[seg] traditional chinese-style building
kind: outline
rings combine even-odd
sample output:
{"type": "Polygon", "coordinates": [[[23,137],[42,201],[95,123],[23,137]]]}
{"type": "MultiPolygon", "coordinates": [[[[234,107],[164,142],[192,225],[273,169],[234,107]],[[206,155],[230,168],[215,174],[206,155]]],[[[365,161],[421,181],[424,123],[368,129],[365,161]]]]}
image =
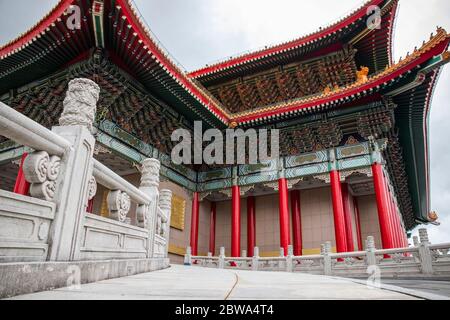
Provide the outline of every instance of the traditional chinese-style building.
{"type": "MultiPolygon", "coordinates": [[[[371,0],[337,22],[304,37],[234,58],[188,73],[178,66],[157,41],[129,0],[61,0],[45,17],[29,30],[0,48],[0,100],[48,128],[57,123],[68,82],[76,77],[93,79],[102,88],[97,109],[95,157],[132,183],[138,185],[138,163],[149,156],[161,161],[162,187],[173,191],[169,253],[175,261],[191,246],[193,254],[218,253],[219,246],[225,246],[227,255],[237,257],[243,249],[251,257],[254,246],[259,246],[262,255],[278,256],[280,246],[286,254],[288,245],[292,244],[296,255],[316,253],[324,241],[332,241],[334,251],[343,252],[364,249],[363,239],[372,234],[378,248],[395,248],[408,246],[407,233],[417,225],[434,221],[437,217],[430,213],[428,121],[433,92],[441,67],[450,60],[448,48],[450,35],[440,27],[424,44],[396,63],[392,57],[392,41],[398,0],[371,0]],[[170,159],[172,131],[178,128],[193,130],[194,120],[202,120],[205,128],[280,129],[280,158],[255,165],[218,166],[173,164],[170,159]],[[379,28],[368,28],[367,8],[373,5],[380,7],[381,21],[379,28]],[[71,6],[79,6],[81,15],[80,26],[74,29],[68,27],[71,6]]],[[[0,188],[26,194],[28,185],[21,175],[20,163],[30,150],[5,139],[0,139],[0,188]]],[[[107,190],[101,186],[86,210],[99,215],[108,215],[106,204],[107,190]]],[[[129,216],[128,222],[135,225],[137,217],[129,216]]]]}

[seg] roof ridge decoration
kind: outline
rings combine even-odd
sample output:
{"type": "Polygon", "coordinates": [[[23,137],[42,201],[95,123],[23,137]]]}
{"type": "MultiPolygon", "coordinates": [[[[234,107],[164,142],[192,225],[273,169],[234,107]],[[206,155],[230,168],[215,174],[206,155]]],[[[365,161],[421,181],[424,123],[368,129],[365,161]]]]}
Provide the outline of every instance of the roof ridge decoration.
{"type": "MultiPolygon", "coordinates": [[[[423,43],[420,49],[415,48],[414,52],[410,54],[408,53],[404,59],[400,58],[398,62],[389,66],[383,71],[368,77],[366,81],[358,81],[336,89],[337,90],[327,91],[311,96],[299,98],[267,106],[262,108],[250,110],[233,114],[232,122],[243,123],[248,123],[248,120],[242,121],[238,121],[242,118],[247,116],[254,115],[256,119],[258,114],[270,111],[275,111],[295,105],[317,101],[324,98],[331,98],[328,100],[338,100],[337,96],[358,88],[369,87],[382,78],[391,74],[417,59],[418,58],[425,53],[431,50],[441,43],[446,40],[450,40],[450,35],[442,28],[438,26],[436,35],[432,34],[429,41],[423,43]]],[[[450,52],[444,52],[443,55],[444,59],[450,58],[450,52]]],[[[288,113],[292,111],[287,111],[284,113],[288,113]]]]}
{"type": "Polygon", "coordinates": [[[219,101],[215,98],[195,80],[188,77],[186,73],[181,70],[173,61],[169,54],[163,49],[153,37],[150,31],[143,21],[133,5],[131,0],[116,0],[116,6],[121,6],[122,9],[126,11],[131,10],[132,16],[126,17],[130,24],[137,22],[135,26],[138,30],[135,31],[145,32],[140,36],[144,36],[148,42],[150,49],[153,45],[154,49],[153,52],[149,49],[149,54],[151,53],[153,59],[157,59],[165,71],[186,90],[221,121],[225,124],[228,124],[231,114],[223,107],[219,101]],[[137,21],[132,21],[134,17],[137,21]]]}
{"type": "MultiPolygon", "coordinates": [[[[176,82],[218,119],[224,124],[228,124],[230,117],[229,111],[214,97],[196,81],[188,77],[172,60],[168,53],[157,44],[150,31],[140,18],[140,16],[134,7],[131,0],[116,0],[115,5],[123,10],[128,23],[132,25],[143,39],[148,48],[148,53],[176,82]]],[[[45,34],[48,28],[63,16],[67,14],[67,9],[77,0],[60,0],[54,8],[43,18],[30,29],[13,40],[0,47],[0,61],[14,54],[27,47],[38,38],[45,34]]]]}
{"type": "MultiPolygon", "coordinates": [[[[368,0],[353,11],[335,22],[324,27],[320,27],[317,31],[309,33],[301,37],[274,45],[265,47],[265,48],[235,56],[229,59],[225,59],[213,64],[195,70],[188,73],[188,76],[192,78],[200,78],[209,75],[247,63],[282,52],[293,50],[300,47],[317,41],[334,33],[337,27],[345,28],[345,26],[354,22],[362,16],[367,15],[367,7],[380,5],[385,0],[368,0]],[[341,26],[340,25],[345,23],[345,25],[341,26]]],[[[399,0],[393,0],[396,4],[399,0]]]]}
{"type": "Polygon", "coordinates": [[[10,55],[13,54],[27,46],[37,37],[38,38],[45,33],[47,28],[58,18],[66,13],[67,8],[71,5],[74,0],[60,0],[47,14],[34,25],[27,30],[15,38],[0,46],[0,60],[4,59],[10,55]]]}

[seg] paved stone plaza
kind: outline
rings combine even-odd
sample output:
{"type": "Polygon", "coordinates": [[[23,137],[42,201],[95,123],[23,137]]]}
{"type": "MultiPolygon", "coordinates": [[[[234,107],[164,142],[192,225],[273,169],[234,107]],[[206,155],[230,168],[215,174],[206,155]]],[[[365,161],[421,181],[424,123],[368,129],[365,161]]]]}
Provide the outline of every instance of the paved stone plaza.
{"type": "MultiPolygon", "coordinates": [[[[250,300],[265,299],[273,300],[278,299],[365,299],[372,300],[391,299],[402,300],[444,298],[420,291],[420,286],[412,289],[402,289],[398,287],[389,287],[391,290],[369,288],[365,284],[346,279],[295,273],[273,272],[258,272],[235,270],[214,269],[173,265],[168,269],[126,277],[102,281],[83,285],[78,289],[65,288],[14,297],[13,299],[59,299],[63,300],[90,299],[170,299],[221,300],[228,299],[233,300],[246,299],[250,300]]],[[[441,293],[448,292],[449,285],[441,293]]],[[[444,281],[440,287],[444,286],[444,281]]]]}

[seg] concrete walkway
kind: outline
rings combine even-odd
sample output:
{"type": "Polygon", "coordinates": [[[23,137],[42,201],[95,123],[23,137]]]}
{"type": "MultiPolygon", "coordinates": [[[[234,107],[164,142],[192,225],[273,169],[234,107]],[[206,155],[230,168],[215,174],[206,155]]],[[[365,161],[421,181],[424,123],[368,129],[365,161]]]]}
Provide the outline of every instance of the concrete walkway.
{"type": "Polygon", "coordinates": [[[382,281],[383,284],[392,285],[408,289],[422,291],[420,292],[425,292],[436,295],[444,296],[450,299],[450,281],[434,280],[425,280],[421,279],[409,280],[403,280],[387,279],[382,281]]]}
{"type": "Polygon", "coordinates": [[[164,270],[115,279],[106,280],[95,283],[81,285],[78,289],[65,288],[15,297],[11,299],[56,299],[65,300],[88,299],[191,299],[198,300],[249,299],[253,300],[264,299],[272,300],[281,299],[367,299],[371,300],[388,299],[416,299],[422,296],[411,291],[406,294],[389,290],[372,288],[367,287],[364,282],[360,283],[345,279],[296,273],[272,272],[255,272],[251,271],[214,269],[173,265],[172,267],[164,270]]]}

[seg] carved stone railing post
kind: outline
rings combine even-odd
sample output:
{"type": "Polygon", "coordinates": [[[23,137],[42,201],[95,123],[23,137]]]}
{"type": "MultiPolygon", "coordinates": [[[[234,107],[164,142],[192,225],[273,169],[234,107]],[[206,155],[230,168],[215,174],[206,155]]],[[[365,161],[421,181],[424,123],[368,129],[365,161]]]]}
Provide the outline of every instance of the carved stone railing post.
{"type": "MultiPolygon", "coordinates": [[[[278,265],[279,269],[281,270],[285,268],[285,261],[281,260],[279,260],[278,265]]],[[[280,246],[279,253],[279,257],[281,258],[285,258],[284,251],[285,250],[281,247],[280,246]]]]}
{"type": "Polygon", "coordinates": [[[186,249],[186,254],[184,256],[184,265],[192,265],[192,261],[191,248],[189,245],[186,249]]]}
{"type": "Polygon", "coordinates": [[[286,271],[289,272],[293,272],[293,247],[294,246],[290,245],[288,247],[288,253],[286,257],[286,271]]]}
{"type": "Polygon", "coordinates": [[[418,247],[420,245],[419,241],[418,236],[414,236],[412,237],[413,241],[413,245],[414,247],[418,247]]]}
{"type": "Polygon", "coordinates": [[[50,230],[51,246],[49,252],[49,260],[58,260],[62,261],[77,260],[80,253],[81,237],[83,218],[89,198],[94,197],[96,188],[95,181],[92,176],[93,168],[93,154],[95,143],[95,139],[92,134],[93,123],[96,111],[96,104],[99,98],[100,88],[96,83],[88,79],[75,79],[69,82],[68,89],[63,104],[63,111],[59,120],[60,126],[53,127],[52,131],[68,141],[71,145],[70,150],[66,150],[61,159],[50,156],[47,160],[45,154],[38,155],[39,161],[26,164],[37,168],[36,176],[30,179],[30,175],[26,178],[33,181],[32,193],[54,201],[57,205],[54,221],[50,230]],[[48,160],[45,180],[44,178],[44,164],[48,160]]]}
{"type": "Polygon", "coordinates": [[[168,255],[168,251],[170,236],[170,227],[171,207],[172,195],[172,191],[167,189],[163,189],[160,193],[159,198],[159,206],[161,210],[162,214],[161,219],[161,227],[160,234],[166,241],[164,253],[166,258],[168,255]]]}
{"type": "Polygon", "coordinates": [[[375,252],[376,250],[375,246],[374,237],[372,236],[368,236],[366,242],[366,262],[368,266],[377,265],[375,252]]]}
{"type": "Polygon", "coordinates": [[[225,249],[224,247],[220,247],[219,256],[218,268],[221,269],[223,269],[225,266],[225,249]]]}
{"type": "Polygon", "coordinates": [[[326,242],[323,247],[323,252],[324,270],[324,274],[327,275],[331,275],[332,273],[332,263],[330,254],[331,252],[331,242],[326,242]]]}
{"type": "Polygon", "coordinates": [[[252,269],[253,271],[257,271],[258,270],[259,262],[259,247],[255,246],[254,249],[254,254],[252,258],[252,269]]]}
{"type": "Polygon", "coordinates": [[[433,270],[431,252],[429,248],[430,243],[429,240],[428,236],[427,229],[421,228],[423,229],[419,229],[419,237],[420,241],[419,250],[419,254],[421,266],[422,273],[425,274],[432,274],[433,270]]]}
{"type": "Polygon", "coordinates": [[[139,189],[145,193],[151,198],[151,202],[148,208],[138,208],[137,215],[139,226],[147,228],[149,230],[148,247],[147,246],[148,254],[147,252],[148,257],[154,257],[156,225],[157,217],[159,194],[158,188],[159,184],[159,178],[160,162],[155,159],[148,158],[142,162],[141,179],[139,189]]]}

